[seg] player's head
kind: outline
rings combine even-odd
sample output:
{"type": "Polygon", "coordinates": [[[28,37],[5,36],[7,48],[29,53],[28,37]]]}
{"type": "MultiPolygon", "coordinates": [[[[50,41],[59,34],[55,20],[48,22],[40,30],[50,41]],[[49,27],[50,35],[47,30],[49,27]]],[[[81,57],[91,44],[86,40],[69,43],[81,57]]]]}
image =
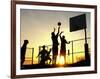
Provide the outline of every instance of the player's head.
{"type": "Polygon", "coordinates": [[[45,45],[43,45],[42,48],[45,49],[45,45]]]}
{"type": "Polygon", "coordinates": [[[55,33],[53,32],[50,34],[53,36],[55,36],[55,33]]]}
{"type": "Polygon", "coordinates": [[[65,36],[63,34],[62,38],[65,39],[65,36]]]}
{"type": "Polygon", "coordinates": [[[27,44],[30,42],[28,40],[24,40],[24,43],[27,44]]]}

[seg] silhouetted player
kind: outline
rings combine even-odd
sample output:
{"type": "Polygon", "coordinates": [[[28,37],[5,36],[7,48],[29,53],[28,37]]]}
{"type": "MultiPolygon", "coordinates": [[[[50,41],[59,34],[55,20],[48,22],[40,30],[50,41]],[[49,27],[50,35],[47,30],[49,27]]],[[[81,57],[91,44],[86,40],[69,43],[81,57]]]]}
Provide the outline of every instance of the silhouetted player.
{"type": "Polygon", "coordinates": [[[61,37],[61,35],[62,31],[60,34],[61,45],[60,52],[60,56],[64,56],[64,59],[66,65],[66,44],[69,44],[71,42],[67,42],[64,35],[61,37]]]}
{"type": "Polygon", "coordinates": [[[58,27],[58,31],[56,35],[55,32],[56,29],[54,27],[54,31],[51,33],[52,43],[52,48],[53,60],[53,64],[56,64],[56,61],[58,53],[58,48],[59,42],[58,44],[58,39],[60,28],[61,27],[58,27]]]}
{"type": "Polygon", "coordinates": [[[21,48],[21,66],[22,66],[25,60],[25,57],[27,45],[29,43],[28,40],[24,40],[24,42],[21,48]]]}
{"type": "Polygon", "coordinates": [[[45,58],[48,52],[45,48],[45,45],[42,46],[43,50],[40,51],[37,57],[40,57],[41,61],[40,59],[40,64],[45,65],[46,58],[45,58]]]}
{"type": "Polygon", "coordinates": [[[51,49],[50,49],[47,54],[45,58],[45,62],[46,61],[50,60],[49,64],[50,64],[52,59],[51,60],[50,55],[51,49]]]}

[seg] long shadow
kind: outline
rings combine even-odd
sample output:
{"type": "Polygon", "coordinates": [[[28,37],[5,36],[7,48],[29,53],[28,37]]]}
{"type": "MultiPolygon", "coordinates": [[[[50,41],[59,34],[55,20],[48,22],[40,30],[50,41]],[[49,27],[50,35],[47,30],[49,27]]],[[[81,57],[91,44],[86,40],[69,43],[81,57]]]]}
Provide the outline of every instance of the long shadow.
{"type": "MultiPolygon", "coordinates": [[[[23,69],[38,69],[51,68],[56,68],[60,67],[60,65],[56,65],[48,64],[43,65],[41,64],[34,64],[32,65],[24,65],[20,68],[23,69]]],[[[83,60],[73,64],[69,64],[68,66],[68,64],[64,65],[61,66],[64,67],[79,67],[90,66],[90,60],[89,59],[87,60],[83,60]]]]}

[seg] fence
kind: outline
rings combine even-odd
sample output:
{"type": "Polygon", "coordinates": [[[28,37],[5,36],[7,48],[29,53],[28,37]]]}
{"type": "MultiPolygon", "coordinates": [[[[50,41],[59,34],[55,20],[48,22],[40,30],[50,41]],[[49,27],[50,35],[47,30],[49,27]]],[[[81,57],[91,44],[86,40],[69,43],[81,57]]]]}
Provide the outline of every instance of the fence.
{"type": "MultiPolygon", "coordinates": [[[[73,40],[69,42],[71,43],[66,45],[66,51],[67,49],[66,54],[66,62],[67,64],[71,64],[77,62],[81,60],[84,60],[85,59],[85,55],[84,46],[85,40],[83,37],[82,39],[74,40],[73,40]]],[[[32,62],[31,60],[30,64],[35,64],[33,63],[34,57],[33,58],[34,54],[34,48],[27,48],[27,50],[29,50],[31,52],[32,56],[28,58],[31,58],[32,62]]],[[[91,51],[90,45],[91,47],[91,40],[89,36],[87,39],[87,40],[89,47],[89,55],[90,53],[90,49],[91,51]]],[[[48,50],[53,47],[52,46],[52,45],[46,45],[46,50],[50,51],[48,50]]],[[[37,50],[41,51],[42,50],[42,46],[39,46],[39,49],[37,50]]],[[[60,54],[60,43],[58,47],[59,50],[58,55],[60,54]]],[[[50,58],[52,59],[52,51],[50,54],[50,58]]],[[[41,59],[39,57],[38,59],[38,63],[39,63],[41,59]]]]}

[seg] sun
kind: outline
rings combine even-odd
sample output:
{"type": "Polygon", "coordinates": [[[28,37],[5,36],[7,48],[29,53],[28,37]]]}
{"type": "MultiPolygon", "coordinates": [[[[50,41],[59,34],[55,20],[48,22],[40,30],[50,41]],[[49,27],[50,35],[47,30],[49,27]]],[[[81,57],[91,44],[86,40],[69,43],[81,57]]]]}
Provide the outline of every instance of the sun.
{"type": "Polygon", "coordinates": [[[57,59],[57,63],[59,66],[63,66],[65,64],[64,57],[62,56],[58,56],[57,59]]]}
{"type": "Polygon", "coordinates": [[[64,59],[64,57],[62,55],[59,60],[59,64],[62,65],[64,65],[65,64],[64,59]]]}

